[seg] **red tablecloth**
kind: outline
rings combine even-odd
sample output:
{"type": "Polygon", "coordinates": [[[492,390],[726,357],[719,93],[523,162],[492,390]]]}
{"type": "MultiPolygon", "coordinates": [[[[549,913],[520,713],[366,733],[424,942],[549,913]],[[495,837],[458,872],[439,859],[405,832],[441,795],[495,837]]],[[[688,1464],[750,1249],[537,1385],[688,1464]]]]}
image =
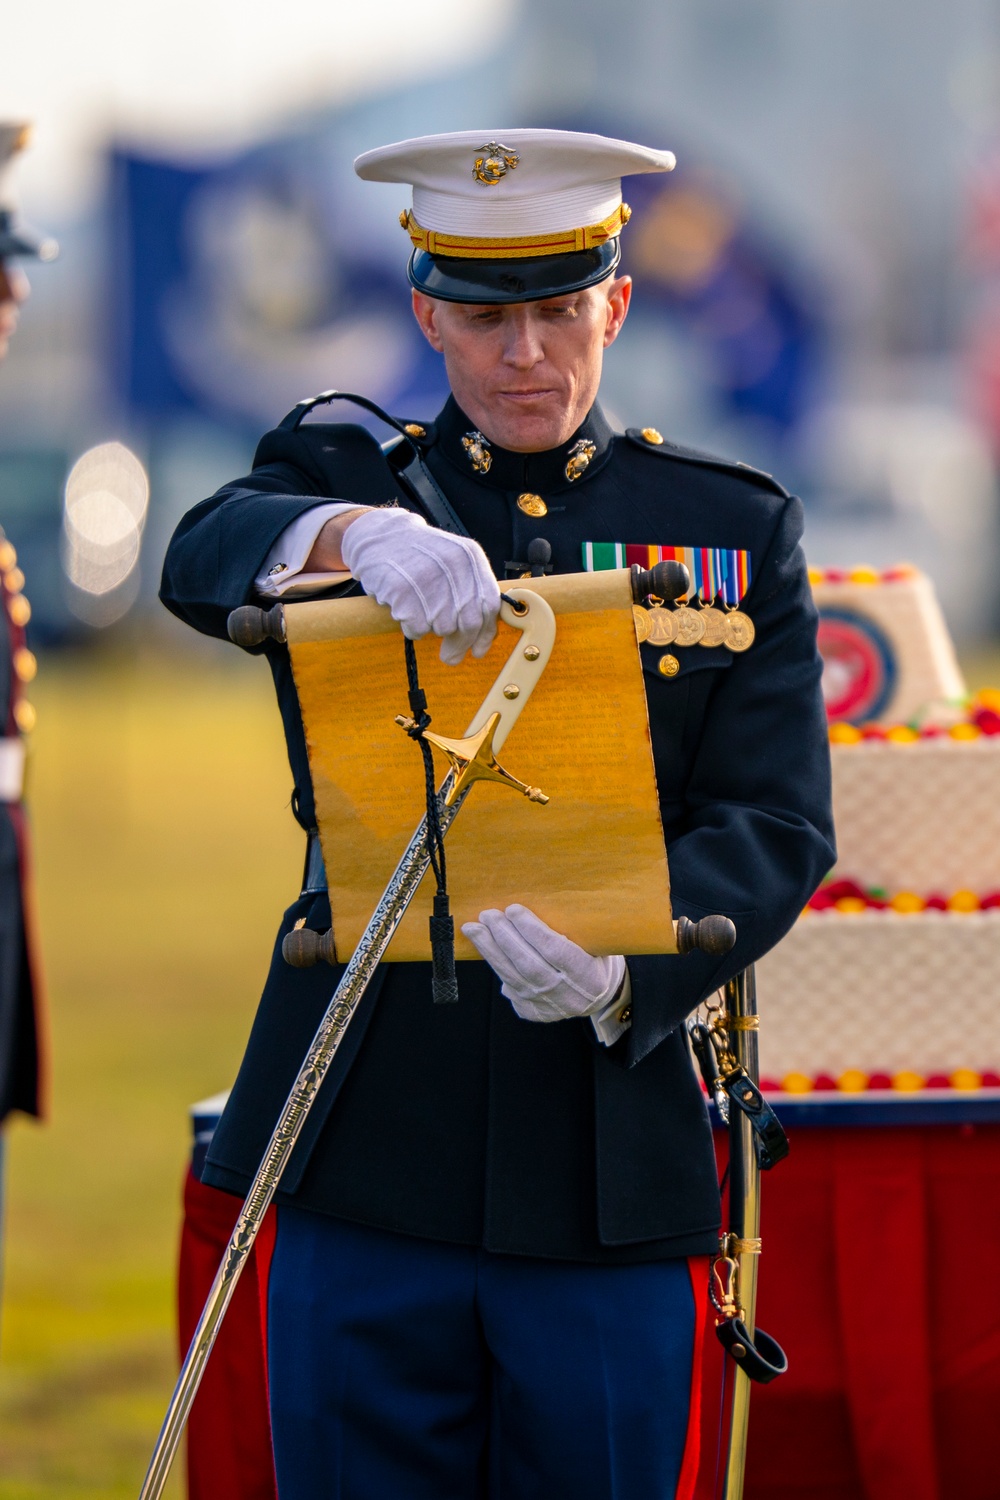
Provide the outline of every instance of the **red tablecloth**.
{"type": "MultiPolygon", "coordinates": [[[[746,1500],[1000,1500],[1000,1463],[993,1434],[1000,1405],[1000,1307],[994,1262],[1000,1238],[1000,1125],[792,1130],[791,1156],[763,1180],[763,1239],[758,1320],[786,1348],[790,1373],[752,1395],[746,1500]]],[[[238,1289],[192,1413],[188,1450],[191,1500],[274,1500],[267,1419],[258,1258],[238,1289]]],[[[189,1340],[238,1207],[237,1201],[188,1179],[180,1287],[181,1343],[189,1340]]],[[[721,1351],[708,1339],[703,1390],[703,1456],[698,1500],[712,1498],[720,1411],[721,1351]]]]}

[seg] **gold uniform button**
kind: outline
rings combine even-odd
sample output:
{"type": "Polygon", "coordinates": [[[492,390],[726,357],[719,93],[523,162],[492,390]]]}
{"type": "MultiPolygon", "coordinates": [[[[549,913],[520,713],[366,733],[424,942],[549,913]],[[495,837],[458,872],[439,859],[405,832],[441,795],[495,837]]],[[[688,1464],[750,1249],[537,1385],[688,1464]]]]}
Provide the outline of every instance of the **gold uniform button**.
{"type": "Polygon", "coordinates": [[[15,626],[24,627],[31,618],[31,608],[28,600],[22,593],[10,598],[8,609],[10,617],[15,626]]]}
{"type": "Polygon", "coordinates": [[[658,662],[658,669],[660,673],[666,677],[670,678],[674,676],[679,672],[680,664],[677,658],[673,654],[668,652],[661,656],[658,662]]]}
{"type": "Polygon", "coordinates": [[[618,1019],[621,1024],[630,1022],[631,1018],[631,1007],[627,1005],[620,1013],[618,1019]]]}
{"type": "Polygon", "coordinates": [[[22,590],[25,582],[25,578],[21,568],[14,567],[5,573],[4,580],[4,586],[9,593],[16,594],[22,590]]]}
{"type": "Polygon", "coordinates": [[[548,512],[547,504],[540,495],[529,492],[523,492],[517,498],[517,506],[524,513],[535,518],[544,517],[548,512]]]}
{"type": "Polygon", "coordinates": [[[416,438],[422,438],[426,436],[426,428],[419,424],[415,423],[406,423],[403,430],[411,437],[416,438]]]}
{"type": "Polygon", "coordinates": [[[14,567],[17,560],[16,550],[9,541],[3,540],[0,544],[0,570],[5,572],[14,567]]]}
{"type": "Polygon", "coordinates": [[[33,653],[26,648],[20,648],[13,654],[13,663],[15,674],[21,682],[31,682],[37,674],[37,662],[33,653]]]}
{"type": "Polygon", "coordinates": [[[21,732],[26,734],[31,732],[35,727],[37,716],[34,706],[26,699],[18,699],[13,708],[13,713],[16,725],[21,732]]]}
{"type": "Polygon", "coordinates": [[[650,427],[646,427],[641,430],[641,435],[645,441],[653,445],[661,445],[664,441],[662,434],[657,429],[650,427]]]}

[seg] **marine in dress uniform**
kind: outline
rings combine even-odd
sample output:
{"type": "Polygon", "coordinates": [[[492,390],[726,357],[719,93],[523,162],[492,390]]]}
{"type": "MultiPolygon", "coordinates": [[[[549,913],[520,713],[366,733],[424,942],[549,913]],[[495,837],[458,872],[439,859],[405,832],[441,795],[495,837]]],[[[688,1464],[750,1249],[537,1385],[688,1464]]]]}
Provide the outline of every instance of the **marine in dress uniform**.
{"type": "MultiPolygon", "coordinates": [[[[328,1076],[282,1184],[270,1295],[269,1373],[276,1466],[281,1500],[564,1496],[642,1500],[690,1492],[689,1393],[706,1258],[716,1250],[721,1211],[709,1119],[682,1025],[696,1004],[780,939],[834,860],[828,753],[812,601],[801,549],[802,506],[765,473],[672,444],[650,428],[614,432],[595,401],[554,446],[508,442],[453,395],[433,423],[405,423],[405,438],[381,446],[356,424],[289,420],[261,440],[251,471],[190,511],[166,555],[161,599],[197,630],[224,637],[228,612],[246,603],[359,584],[391,607],[409,634],[439,633],[446,661],[489,647],[502,579],[524,573],[530,541],[545,538],[554,571],[576,571],[631,548],[690,548],[708,605],[717,593],[752,619],[756,639],[747,651],[714,644],[640,646],[675,915],[728,914],[739,934],[731,955],[591,957],[519,906],[485,913],[465,929],[487,961],[459,964],[459,1004],[433,1005],[429,963],[380,966],[328,1076]],[[415,448],[467,537],[434,530],[405,475],[415,448]],[[316,566],[318,540],[331,522],[342,526],[342,573],[316,566]]],[[[670,169],[671,154],[576,133],[524,130],[425,138],[371,151],[355,164],[362,177],[412,184],[414,205],[400,217],[414,244],[409,269],[421,325],[432,336],[434,306],[456,303],[472,319],[559,318],[618,294],[623,174],[670,169]]],[[[281,939],[297,922],[324,931],[330,924],[304,737],[286,648],[263,645],[274,679],[294,778],[293,809],[308,838],[304,890],[285,914],[239,1077],[209,1152],[203,1180],[234,1193],[245,1193],[338,974],[294,969],[282,962],[281,939]]],[[[479,399],[445,346],[453,388],[479,399]]],[[[600,712],[599,686],[580,682],[581,702],[600,712]]]]}
{"type": "MultiPolygon", "coordinates": [[[[40,975],[32,936],[29,856],[26,816],[22,798],[26,735],[34,725],[34,711],[24,692],[36,672],[36,660],[26,645],[25,630],[31,608],[22,591],[24,582],[14,547],[0,526],[0,1208],[3,1194],[3,1123],[14,1110],[35,1116],[41,1113],[40,975]]],[[[27,280],[16,262],[24,258],[52,259],[56,252],[55,245],[20,223],[3,181],[11,162],[27,143],[30,131],[23,123],[0,123],[0,358],[4,357],[17,321],[18,306],[28,294],[27,280]]]]}

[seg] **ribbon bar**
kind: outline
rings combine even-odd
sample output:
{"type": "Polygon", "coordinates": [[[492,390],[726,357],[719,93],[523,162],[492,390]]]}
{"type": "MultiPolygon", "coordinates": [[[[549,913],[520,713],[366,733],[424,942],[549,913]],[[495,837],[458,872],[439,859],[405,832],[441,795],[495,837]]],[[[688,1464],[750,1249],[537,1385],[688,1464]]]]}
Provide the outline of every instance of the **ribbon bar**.
{"type": "Polygon", "coordinates": [[[706,604],[720,599],[729,607],[739,606],[748,590],[752,579],[751,554],[747,550],[712,547],[678,546],[613,542],[584,542],[582,546],[583,569],[589,572],[626,568],[636,564],[647,570],[660,561],[678,561],[687,566],[692,585],[689,595],[697,593],[706,604]]]}

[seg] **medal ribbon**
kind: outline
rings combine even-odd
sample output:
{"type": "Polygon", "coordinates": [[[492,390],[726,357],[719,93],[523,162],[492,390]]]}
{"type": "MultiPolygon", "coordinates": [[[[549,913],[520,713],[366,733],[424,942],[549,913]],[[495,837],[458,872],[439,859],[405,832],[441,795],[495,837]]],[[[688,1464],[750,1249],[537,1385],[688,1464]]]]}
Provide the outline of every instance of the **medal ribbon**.
{"type": "Polygon", "coordinates": [[[584,542],[582,546],[583,567],[587,571],[600,571],[624,568],[636,564],[647,570],[660,561],[675,560],[687,566],[692,585],[691,593],[698,594],[705,603],[711,603],[720,597],[727,607],[738,608],[751,584],[751,556],[748,551],[736,549],[608,542],[584,542]]]}

